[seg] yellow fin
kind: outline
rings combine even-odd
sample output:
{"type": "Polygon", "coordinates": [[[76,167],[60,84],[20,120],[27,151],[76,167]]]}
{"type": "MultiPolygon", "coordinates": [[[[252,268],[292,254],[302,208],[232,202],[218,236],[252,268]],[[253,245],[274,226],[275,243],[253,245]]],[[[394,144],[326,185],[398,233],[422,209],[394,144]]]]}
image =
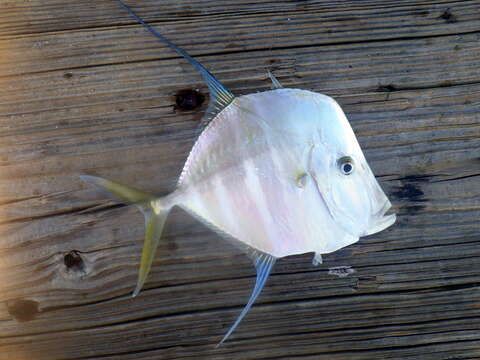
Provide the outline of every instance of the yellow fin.
{"type": "Polygon", "coordinates": [[[143,210],[145,217],[145,236],[140,265],[137,283],[136,287],[132,295],[134,297],[138,295],[144,284],[150,271],[156,251],[161,235],[169,210],[161,211],[157,213],[151,203],[149,203],[149,208],[143,210]]]}
{"type": "Polygon", "coordinates": [[[116,183],[106,179],[94,176],[86,175],[81,175],[80,178],[86,183],[94,185],[103,190],[107,191],[108,194],[119,198],[123,201],[127,203],[137,203],[145,201],[154,197],[154,195],[137,189],[116,183]]]}
{"type": "Polygon", "coordinates": [[[85,182],[96,186],[105,191],[111,196],[119,198],[124,202],[136,205],[142,212],[145,217],[145,236],[136,288],[133,293],[133,297],[137,296],[144,284],[151,268],[165,222],[171,208],[163,206],[162,200],[147,192],[145,192],[98,177],[85,175],[79,177],[85,182]]]}

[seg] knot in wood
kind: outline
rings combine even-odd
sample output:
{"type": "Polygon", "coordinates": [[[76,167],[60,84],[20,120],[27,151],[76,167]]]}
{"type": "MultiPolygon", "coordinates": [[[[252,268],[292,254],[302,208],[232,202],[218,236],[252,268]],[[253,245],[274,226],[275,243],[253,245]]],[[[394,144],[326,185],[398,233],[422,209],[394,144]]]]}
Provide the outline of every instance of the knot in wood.
{"type": "Polygon", "coordinates": [[[205,100],[205,96],[198,91],[191,89],[179,90],[175,96],[176,98],[176,104],[179,109],[184,110],[192,110],[201,106],[205,100]]]}
{"type": "Polygon", "coordinates": [[[68,270],[77,271],[84,271],[85,266],[82,258],[79,252],[75,250],[73,250],[64,255],[64,263],[67,269],[68,272],[68,270]]]}

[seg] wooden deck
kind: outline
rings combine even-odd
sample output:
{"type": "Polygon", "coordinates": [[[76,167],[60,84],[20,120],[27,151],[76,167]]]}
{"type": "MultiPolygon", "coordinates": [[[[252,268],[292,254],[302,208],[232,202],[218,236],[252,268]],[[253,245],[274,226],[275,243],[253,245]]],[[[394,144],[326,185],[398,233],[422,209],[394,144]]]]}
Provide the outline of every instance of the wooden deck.
{"type": "Polygon", "coordinates": [[[207,96],[207,89],[192,67],[146,33],[112,0],[92,1],[54,0],[0,0],[0,360],[278,359],[329,360],[415,359],[419,360],[480,359],[480,1],[420,0],[327,0],[285,1],[155,0],[129,1],[146,20],[205,64],[235,95],[269,89],[268,69],[286,86],[312,90],[333,96],[341,103],[375,172],[399,215],[394,227],[325,257],[323,266],[312,267],[310,254],[280,259],[255,306],[228,342],[218,349],[214,348],[244,305],[253,287],[254,270],[248,258],[180,210],[172,213],[147,286],[138,298],[132,299],[144,231],[142,215],[133,208],[112,203],[80,182],[78,174],[95,174],[163,194],[171,191],[199,129],[199,122],[208,102],[190,111],[175,106],[178,91],[196,89],[207,96]],[[347,266],[352,274],[339,278],[333,268],[347,266]]]}

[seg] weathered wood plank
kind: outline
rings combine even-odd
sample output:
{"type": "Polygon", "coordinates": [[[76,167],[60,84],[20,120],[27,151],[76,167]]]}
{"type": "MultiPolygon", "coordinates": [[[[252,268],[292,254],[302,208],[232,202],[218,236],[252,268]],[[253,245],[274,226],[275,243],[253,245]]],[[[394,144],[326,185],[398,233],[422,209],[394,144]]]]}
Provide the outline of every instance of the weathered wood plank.
{"type": "MultiPolygon", "coordinates": [[[[198,16],[175,16],[170,11],[183,11],[169,1],[159,4],[155,0],[145,1],[148,6],[138,8],[148,21],[161,21],[157,28],[194,55],[214,55],[218,58],[218,54],[264,50],[266,55],[270,49],[287,48],[292,53],[294,49],[305,46],[400,39],[471,33],[478,32],[480,6],[477,1],[438,1],[434,4],[415,1],[391,1],[387,7],[380,6],[378,1],[362,1],[360,7],[337,7],[324,1],[303,3],[279,2],[279,10],[270,2],[258,4],[259,9],[251,8],[252,4],[235,4],[236,8],[245,10],[220,15],[205,10],[198,16]]],[[[17,21],[29,35],[15,36],[15,48],[9,35],[0,44],[0,49],[8,49],[15,62],[7,60],[8,70],[2,70],[2,74],[46,71],[107,65],[114,63],[130,63],[163,57],[173,58],[171,51],[164,51],[155,39],[147,35],[139,25],[133,23],[127,14],[112,1],[97,3],[104,8],[91,8],[78,12],[78,7],[83,7],[83,3],[61,2],[63,6],[53,6],[45,11],[48,16],[41,24],[40,29],[36,28],[34,19],[28,18],[17,21]],[[114,25],[127,23],[120,32],[114,25]],[[63,31],[62,25],[76,31],[63,31]],[[57,15],[52,9],[60,11],[57,15]],[[142,42],[137,37],[142,35],[142,42]]],[[[211,1],[199,6],[215,3],[218,7],[218,1],[211,1]]],[[[8,11],[0,16],[12,16],[8,11]]],[[[43,2],[38,2],[39,8],[44,7],[43,2]]],[[[32,12],[35,17],[39,12],[32,12]]]]}
{"type": "MultiPolygon", "coordinates": [[[[401,35],[411,36],[422,34],[444,34],[454,29],[462,31],[477,30],[471,26],[470,20],[478,20],[478,2],[474,0],[461,1],[441,0],[435,2],[410,0],[386,0],[381,2],[377,0],[356,2],[319,0],[315,1],[278,1],[264,0],[253,2],[247,0],[220,2],[215,0],[193,1],[186,0],[182,1],[167,0],[160,2],[153,0],[146,0],[134,4],[139,12],[148,21],[179,23],[196,23],[205,18],[217,21],[226,21],[235,27],[261,32],[257,25],[269,25],[264,32],[281,29],[278,25],[289,25],[290,29],[299,30],[291,21],[298,21],[304,28],[307,23],[311,27],[322,27],[318,31],[328,34],[329,42],[336,37],[349,32],[351,40],[362,36],[383,35],[397,37],[401,35]],[[353,28],[358,34],[354,35],[353,28]],[[307,14],[314,15],[307,18],[307,14]],[[319,26],[318,19],[322,20],[319,26]],[[316,23],[311,19],[317,19],[316,23]]],[[[114,1],[105,1],[85,4],[71,1],[51,0],[47,3],[37,0],[33,0],[26,2],[2,2],[0,35],[4,36],[63,31],[134,23],[114,1]]],[[[224,26],[223,31],[231,28],[224,26]]],[[[297,43],[304,40],[297,38],[297,43]]],[[[267,38],[272,42],[272,37],[267,38]]]]}
{"type": "Polygon", "coordinates": [[[143,233],[143,218],[132,208],[114,205],[79,182],[80,173],[94,173],[164,194],[171,190],[197,133],[203,108],[186,113],[174,108],[176,91],[192,87],[207,90],[193,70],[146,34],[112,2],[98,2],[90,6],[76,2],[4,2],[0,19],[0,171],[0,359],[356,359],[479,359],[480,249],[479,245],[480,187],[480,132],[479,1],[335,1],[280,2],[143,1],[137,7],[146,18],[204,62],[237,94],[270,87],[265,71],[270,68],[284,84],[335,95],[349,117],[371,165],[399,213],[397,226],[325,257],[325,264],[317,268],[310,266],[311,254],[281,259],[257,304],[229,342],[217,350],[213,348],[246,300],[253,282],[253,267],[244,256],[181,211],[173,213],[145,291],[136,299],[129,298],[135,280],[143,233]],[[330,267],[349,266],[353,273],[343,278],[328,274],[330,267]]]}
{"type": "MultiPolygon", "coordinates": [[[[201,114],[181,113],[173,109],[175,91],[188,86],[188,81],[195,76],[191,72],[177,80],[169,71],[177,60],[169,60],[164,64],[156,61],[151,65],[110,66],[108,70],[79,72],[71,79],[63,79],[61,72],[25,76],[13,84],[17,89],[5,94],[6,99],[0,109],[2,116],[0,127],[3,133],[3,170],[0,176],[9,179],[15,176],[33,177],[21,183],[8,181],[0,189],[6,201],[10,199],[8,193],[27,200],[13,206],[6,203],[4,220],[43,215],[49,203],[56,212],[63,197],[71,207],[73,203],[71,193],[48,198],[36,195],[71,191],[71,177],[86,169],[110,168],[114,177],[133,173],[136,178],[123,180],[153,189],[161,189],[158,184],[173,183],[197,131],[195,121],[201,114]],[[37,175],[58,175],[59,170],[64,176],[56,176],[56,188],[38,182],[37,175]],[[153,178],[138,179],[151,165],[159,169],[158,162],[165,171],[153,178]],[[123,156],[111,158],[116,151],[122,151],[123,156]],[[143,153],[140,159],[138,153],[136,146],[141,146],[143,153]],[[33,188],[33,186],[48,186],[50,190],[33,188]],[[129,163],[138,169],[128,172],[129,163]],[[22,203],[26,213],[21,213],[22,203]],[[72,88],[65,92],[66,85],[72,88]],[[161,115],[167,120],[158,120],[161,115]]],[[[480,71],[475,61],[480,55],[477,34],[425,40],[387,42],[373,45],[346,45],[298,51],[296,61],[273,72],[288,85],[308,88],[335,96],[344,105],[360,138],[366,137],[365,146],[368,153],[371,146],[382,147],[382,151],[372,151],[372,156],[382,156],[394,161],[415,147],[422,149],[425,136],[434,140],[457,133],[461,139],[476,142],[476,116],[478,112],[478,90],[475,85],[480,79],[480,71]],[[445,87],[439,94],[424,88],[445,87]],[[390,90],[416,89],[420,91],[395,93],[390,90]],[[409,68],[392,69],[392,65],[399,62],[409,68]],[[314,63],[319,53],[323,54],[321,64],[314,63]],[[432,101],[423,109],[420,105],[426,101],[432,101]],[[464,46],[465,50],[455,50],[455,46],[464,46]],[[338,61],[339,53],[343,53],[344,60],[338,61]],[[473,86],[453,87],[465,83],[473,86]],[[378,124],[384,133],[378,133],[378,124]],[[445,64],[446,57],[453,60],[445,64]]],[[[237,91],[248,92],[269,86],[264,72],[257,69],[254,64],[270,62],[271,53],[248,60],[243,55],[229,55],[225,62],[235,65],[230,74],[239,73],[246,78],[237,91]]],[[[287,63],[292,55],[279,49],[274,54],[279,63],[287,63]]],[[[448,141],[437,145],[454,151],[448,141]]],[[[412,166],[418,162],[419,155],[410,158],[412,166]]],[[[81,195],[78,206],[86,206],[81,195]]],[[[462,147],[466,142],[455,142],[462,147]]]]}

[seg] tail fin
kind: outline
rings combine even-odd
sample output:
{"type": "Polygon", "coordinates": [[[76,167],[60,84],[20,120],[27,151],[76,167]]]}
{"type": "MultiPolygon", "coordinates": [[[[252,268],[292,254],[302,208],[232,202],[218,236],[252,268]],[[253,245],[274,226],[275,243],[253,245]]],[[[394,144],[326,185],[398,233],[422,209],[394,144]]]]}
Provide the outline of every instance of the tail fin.
{"type": "Polygon", "coordinates": [[[133,297],[137,296],[144,284],[149,273],[166,219],[171,208],[163,205],[161,199],[149,193],[129,187],[98,177],[85,175],[79,177],[85,182],[96,186],[105,191],[111,196],[118,198],[128,204],[134,204],[141,210],[145,217],[145,237],[137,283],[136,287],[133,293],[133,297]]]}

